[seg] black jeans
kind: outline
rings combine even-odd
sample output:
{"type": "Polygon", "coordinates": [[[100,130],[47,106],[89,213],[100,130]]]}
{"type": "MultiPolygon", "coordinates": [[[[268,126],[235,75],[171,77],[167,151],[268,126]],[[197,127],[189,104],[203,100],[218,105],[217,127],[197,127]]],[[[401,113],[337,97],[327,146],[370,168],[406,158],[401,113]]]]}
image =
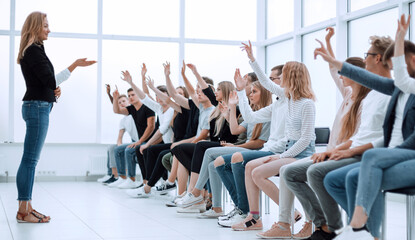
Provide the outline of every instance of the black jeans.
{"type": "Polygon", "coordinates": [[[168,179],[167,178],[167,171],[162,164],[162,159],[164,155],[170,152],[170,149],[171,143],[167,143],[169,144],[159,144],[151,146],[147,149],[147,153],[145,158],[146,172],[149,174],[148,179],[149,180],[147,184],[148,185],[152,187],[156,184],[159,179],[163,177],[164,180],[168,179]]]}

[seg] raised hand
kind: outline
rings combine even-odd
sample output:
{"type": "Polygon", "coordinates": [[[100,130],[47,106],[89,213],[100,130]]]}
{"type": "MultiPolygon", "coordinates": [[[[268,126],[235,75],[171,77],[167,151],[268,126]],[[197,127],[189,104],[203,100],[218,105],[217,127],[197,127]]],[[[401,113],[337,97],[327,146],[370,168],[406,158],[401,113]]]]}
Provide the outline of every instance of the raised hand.
{"type": "Polygon", "coordinates": [[[144,62],[141,67],[141,73],[142,77],[146,77],[145,76],[147,72],[146,64],[144,62]]]}
{"type": "Polygon", "coordinates": [[[238,97],[236,92],[234,91],[232,91],[229,96],[228,103],[228,104],[233,106],[238,104],[238,97]]]}
{"type": "Polygon", "coordinates": [[[236,87],[237,90],[240,91],[244,90],[247,85],[247,78],[242,78],[242,76],[241,76],[239,68],[238,68],[235,70],[234,79],[236,87]]]}
{"type": "Polygon", "coordinates": [[[400,20],[398,20],[398,26],[396,34],[396,37],[395,42],[398,38],[398,40],[402,40],[404,39],[407,32],[410,24],[410,20],[411,16],[409,14],[407,19],[405,19],[405,15],[403,14],[402,13],[400,20]]]}
{"type": "Polygon", "coordinates": [[[332,27],[327,27],[326,30],[327,33],[325,37],[326,42],[329,42],[332,37],[335,33],[334,28],[332,27]]]}
{"type": "Polygon", "coordinates": [[[113,97],[114,99],[118,99],[120,95],[118,91],[118,89],[116,89],[113,93],[113,97]]]}
{"type": "Polygon", "coordinates": [[[155,88],[154,84],[154,80],[152,79],[148,76],[146,79],[146,84],[150,87],[148,88],[154,89],[155,88]]]}
{"type": "Polygon", "coordinates": [[[314,52],[314,59],[316,59],[319,54],[325,61],[330,62],[334,60],[332,56],[330,55],[322,42],[317,39],[316,40],[320,45],[320,47],[315,49],[314,52]]]}
{"type": "Polygon", "coordinates": [[[252,45],[250,41],[248,41],[248,44],[242,43],[243,46],[241,46],[242,51],[246,51],[248,57],[251,61],[252,62],[256,61],[255,60],[254,56],[253,55],[252,45]]]}
{"type": "Polygon", "coordinates": [[[165,76],[169,76],[170,74],[170,63],[166,61],[166,63],[163,63],[164,71],[165,76]]]}
{"type": "Polygon", "coordinates": [[[127,70],[125,71],[120,72],[122,73],[123,77],[121,77],[122,80],[126,81],[126,82],[131,84],[132,82],[132,78],[129,72],[127,70]]]}
{"type": "Polygon", "coordinates": [[[110,94],[111,90],[111,88],[109,84],[105,84],[106,88],[107,95],[108,94],[110,94]]]}
{"type": "Polygon", "coordinates": [[[194,73],[198,72],[197,71],[196,66],[192,64],[186,64],[187,67],[194,73]]]}

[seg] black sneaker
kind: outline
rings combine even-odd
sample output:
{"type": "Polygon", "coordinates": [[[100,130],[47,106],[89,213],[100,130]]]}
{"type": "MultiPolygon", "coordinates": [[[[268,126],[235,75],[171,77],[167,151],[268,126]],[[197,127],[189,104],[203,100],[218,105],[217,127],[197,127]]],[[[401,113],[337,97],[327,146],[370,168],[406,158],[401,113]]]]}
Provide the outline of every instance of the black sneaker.
{"type": "Polygon", "coordinates": [[[305,240],[331,240],[335,238],[336,236],[336,234],[334,232],[330,233],[328,233],[324,231],[320,228],[316,228],[318,229],[308,238],[305,240]]]}
{"type": "Polygon", "coordinates": [[[156,187],[156,189],[157,193],[162,194],[164,194],[168,192],[176,189],[176,183],[171,184],[171,185],[166,182],[165,182],[159,186],[156,187]]]}
{"type": "Polygon", "coordinates": [[[111,175],[111,176],[108,180],[103,182],[104,186],[105,185],[115,182],[118,178],[115,178],[114,175],[111,175]]]}

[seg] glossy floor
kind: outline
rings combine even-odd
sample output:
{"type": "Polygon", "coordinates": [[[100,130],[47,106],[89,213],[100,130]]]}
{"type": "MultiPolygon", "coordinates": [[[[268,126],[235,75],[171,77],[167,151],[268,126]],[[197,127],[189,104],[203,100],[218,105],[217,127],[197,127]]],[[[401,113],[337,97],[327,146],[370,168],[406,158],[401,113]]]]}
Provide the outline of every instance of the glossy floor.
{"type": "MultiPolygon", "coordinates": [[[[219,227],[215,219],[197,219],[195,214],[177,214],[175,208],[168,208],[163,204],[172,196],[157,196],[147,199],[131,199],[121,190],[108,188],[98,183],[92,182],[41,182],[34,185],[33,205],[36,209],[53,217],[52,222],[45,224],[18,224],[15,219],[17,206],[15,183],[0,183],[0,240],[7,240],[12,239],[16,240],[81,239],[123,239],[127,240],[138,239],[214,239],[256,239],[255,232],[235,232],[228,229],[219,227]]],[[[388,239],[405,239],[406,233],[405,206],[404,202],[388,201],[388,239]]],[[[278,207],[271,202],[271,214],[263,215],[264,229],[268,229],[276,219],[278,207]]],[[[295,225],[297,230],[301,227],[303,220],[295,225]]],[[[227,211],[231,208],[230,204],[226,203],[227,211]]],[[[301,206],[297,202],[296,207],[301,210],[301,206]]]]}

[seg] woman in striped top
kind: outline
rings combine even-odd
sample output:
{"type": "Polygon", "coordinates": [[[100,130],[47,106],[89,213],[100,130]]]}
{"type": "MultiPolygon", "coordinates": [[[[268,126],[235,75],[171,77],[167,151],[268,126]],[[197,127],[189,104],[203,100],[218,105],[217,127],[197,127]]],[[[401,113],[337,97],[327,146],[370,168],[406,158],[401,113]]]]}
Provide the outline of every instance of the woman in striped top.
{"type": "Polygon", "coordinates": [[[245,176],[245,180],[250,208],[250,213],[245,220],[232,226],[233,230],[255,230],[262,229],[262,222],[259,215],[259,190],[262,190],[276,202],[279,202],[279,191],[275,184],[271,181],[267,179],[278,174],[281,167],[294,161],[312,155],[315,151],[315,133],[314,129],[315,121],[315,97],[311,86],[311,82],[308,70],[304,64],[297,62],[287,62],[283,67],[281,83],[279,86],[266,77],[253,56],[251,43],[249,41],[249,45],[243,44],[243,49],[247,52],[250,63],[260,82],[265,88],[275,94],[287,104],[286,120],[285,125],[285,137],[287,141],[284,150],[279,154],[272,154],[264,155],[257,152],[242,152],[233,154],[232,159],[234,163],[241,162],[246,163],[245,176]]]}

